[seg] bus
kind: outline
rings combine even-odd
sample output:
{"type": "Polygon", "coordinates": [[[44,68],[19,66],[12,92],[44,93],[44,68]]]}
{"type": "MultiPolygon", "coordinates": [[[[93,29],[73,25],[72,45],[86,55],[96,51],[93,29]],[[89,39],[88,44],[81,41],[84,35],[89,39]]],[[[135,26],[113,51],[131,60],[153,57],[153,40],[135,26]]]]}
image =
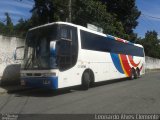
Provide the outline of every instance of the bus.
{"type": "Polygon", "coordinates": [[[21,85],[30,87],[34,87],[54,89],[64,88],[69,87],[81,85],[83,89],[88,89],[91,85],[97,82],[110,80],[123,78],[127,78],[134,79],[138,78],[145,73],[145,59],[144,50],[142,45],[132,43],[123,39],[109,35],[103,34],[81,26],[66,22],[54,22],[47,24],[43,25],[30,29],[27,34],[25,42],[24,51],[24,56],[23,61],[21,65],[20,77],[21,81],[21,85]]]}

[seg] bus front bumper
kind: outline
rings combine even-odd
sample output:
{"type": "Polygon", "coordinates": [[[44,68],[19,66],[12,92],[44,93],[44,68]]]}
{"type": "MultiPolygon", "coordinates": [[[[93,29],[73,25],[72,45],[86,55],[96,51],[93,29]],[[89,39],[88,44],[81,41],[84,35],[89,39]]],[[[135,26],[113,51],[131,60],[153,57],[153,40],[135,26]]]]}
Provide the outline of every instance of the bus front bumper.
{"type": "Polygon", "coordinates": [[[21,85],[24,86],[36,88],[45,88],[54,89],[58,89],[58,77],[21,77],[21,85]]]}

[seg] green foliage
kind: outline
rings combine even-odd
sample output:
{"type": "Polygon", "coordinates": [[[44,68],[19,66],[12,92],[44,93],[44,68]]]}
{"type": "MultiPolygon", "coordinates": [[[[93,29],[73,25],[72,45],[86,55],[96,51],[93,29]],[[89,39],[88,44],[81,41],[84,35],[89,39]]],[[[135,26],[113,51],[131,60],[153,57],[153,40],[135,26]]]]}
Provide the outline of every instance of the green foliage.
{"type": "Polygon", "coordinates": [[[10,36],[14,34],[14,27],[11,19],[8,13],[5,13],[6,19],[6,26],[4,23],[0,23],[0,30],[2,35],[6,35],[10,36]]]}
{"type": "Polygon", "coordinates": [[[0,33],[3,34],[4,34],[5,28],[5,24],[1,22],[0,23],[0,33]]]}
{"type": "Polygon", "coordinates": [[[31,24],[30,20],[25,20],[21,19],[19,20],[17,25],[14,26],[10,17],[8,13],[5,13],[6,18],[5,22],[6,20],[6,24],[5,24],[1,22],[0,23],[0,31],[1,35],[8,36],[14,36],[18,37],[23,38],[25,37],[27,32],[30,27],[31,29],[31,24]]]}
{"type": "MultiPolygon", "coordinates": [[[[135,0],[131,0],[126,2],[125,0],[72,0],[72,8],[71,6],[72,12],[72,21],[70,22],[84,26],[88,23],[90,23],[103,28],[105,33],[113,35],[124,38],[125,39],[129,39],[130,41],[134,41],[137,36],[133,33],[133,29],[137,26],[138,22],[136,21],[139,17],[140,13],[135,5],[135,0]]],[[[69,1],[67,0],[33,0],[35,1],[35,5],[33,9],[31,10],[33,14],[31,20],[33,24],[30,26],[35,26],[55,21],[68,21],[69,11],[68,5],[69,7],[69,1]]]]}
{"type": "MultiPolygon", "coordinates": [[[[128,38],[128,37],[127,33],[126,35],[123,26],[123,24],[119,21],[117,22],[114,16],[107,12],[106,5],[105,5],[101,2],[98,0],[72,0],[72,23],[78,24],[86,27],[87,23],[90,23],[103,28],[105,33],[115,35],[121,37],[123,37],[128,38]]],[[[50,22],[57,21],[66,21],[68,18],[69,13],[68,8],[69,5],[68,0],[60,0],[62,1],[56,0],[35,0],[35,5],[33,9],[32,10],[32,16],[30,20],[31,20],[31,26],[36,26],[50,22]],[[46,7],[49,6],[49,8],[46,7]]]]}
{"type": "Polygon", "coordinates": [[[31,29],[31,24],[30,20],[24,20],[21,18],[18,22],[18,24],[14,27],[15,35],[22,38],[25,38],[27,32],[30,27],[31,29]]]}
{"type": "Polygon", "coordinates": [[[134,41],[137,37],[137,36],[134,32],[133,34],[133,29],[135,29],[135,28],[138,24],[137,20],[141,13],[137,8],[137,6],[135,4],[135,0],[99,0],[107,6],[107,11],[110,13],[115,15],[116,19],[122,23],[124,30],[127,35],[129,35],[129,40],[133,42],[134,42],[134,41]]]}
{"type": "Polygon", "coordinates": [[[10,17],[8,13],[5,13],[6,17],[6,32],[11,33],[9,34],[13,34],[14,31],[12,30],[14,29],[13,24],[10,17]]]}
{"type": "Polygon", "coordinates": [[[145,35],[145,38],[144,39],[140,39],[139,42],[141,44],[144,46],[145,53],[146,55],[151,57],[160,58],[160,42],[158,38],[158,35],[156,31],[147,31],[145,35]]]}
{"type": "Polygon", "coordinates": [[[74,9],[73,17],[72,22],[76,24],[83,25],[81,26],[86,26],[88,22],[89,23],[96,25],[100,27],[103,27],[105,32],[109,30],[110,32],[111,30],[113,34],[113,31],[116,31],[112,29],[115,29],[111,27],[114,23],[114,19],[112,15],[106,12],[106,6],[102,4],[102,3],[98,1],[88,0],[77,0],[76,3],[76,5],[78,4],[79,6],[75,6],[74,9]],[[104,27],[105,26],[107,27],[104,27]]]}
{"type": "Polygon", "coordinates": [[[53,2],[50,0],[34,0],[35,4],[35,5],[31,11],[32,12],[34,12],[34,15],[37,14],[36,16],[38,16],[36,18],[39,24],[44,24],[45,23],[52,22],[54,19],[54,9],[53,2]]]}

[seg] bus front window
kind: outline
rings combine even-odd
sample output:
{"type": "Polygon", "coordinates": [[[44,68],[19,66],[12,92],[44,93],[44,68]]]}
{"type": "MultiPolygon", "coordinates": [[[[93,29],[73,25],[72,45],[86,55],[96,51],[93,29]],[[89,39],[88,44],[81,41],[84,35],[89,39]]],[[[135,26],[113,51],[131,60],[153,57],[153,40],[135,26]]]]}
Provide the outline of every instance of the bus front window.
{"type": "Polygon", "coordinates": [[[52,25],[54,26],[49,26],[41,28],[39,28],[29,31],[29,32],[26,39],[26,43],[24,56],[24,60],[22,65],[22,69],[55,69],[57,67],[55,55],[51,55],[53,54],[52,50],[50,46],[52,42],[52,41],[56,41],[58,40],[58,36],[57,32],[58,30],[57,25],[52,25]]]}
{"type": "Polygon", "coordinates": [[[77,29],[73,27],[65,25],[53,25],[49,26],[46,26],[34,29],[29,31],[26,40],[24,58],[24,60],[22,64],[22,69],[36,69],[40,70],[55,69],[65,70],[69,69],[75,65],[77,60],[78,54],[78,44],[77,29]]]}

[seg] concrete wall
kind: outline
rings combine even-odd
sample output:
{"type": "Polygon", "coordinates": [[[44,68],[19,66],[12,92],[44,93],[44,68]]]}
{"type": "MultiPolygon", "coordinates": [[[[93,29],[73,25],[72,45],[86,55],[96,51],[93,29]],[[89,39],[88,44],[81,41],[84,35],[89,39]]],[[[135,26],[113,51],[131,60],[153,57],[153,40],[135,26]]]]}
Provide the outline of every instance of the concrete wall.
{"type": "Polygon", "coordinates": [[[160,59],[158,59],[146,56],[145,61],[146,59],[146,69],[160,69],[160,59]]]}
{"type": "Polygon", "coordinates": [[[0,82],[2,85],[5,84],[12,84],[12,83],[16,84],[19,82],[20,62],[22,61],[16,61],[15,62],[14,57],[13,55],[16,47],[18,46],[22,46],[24,45],[24,41],[25,40],[14,37],[9,37],[1,36],[0,34],[0,82]]]}

